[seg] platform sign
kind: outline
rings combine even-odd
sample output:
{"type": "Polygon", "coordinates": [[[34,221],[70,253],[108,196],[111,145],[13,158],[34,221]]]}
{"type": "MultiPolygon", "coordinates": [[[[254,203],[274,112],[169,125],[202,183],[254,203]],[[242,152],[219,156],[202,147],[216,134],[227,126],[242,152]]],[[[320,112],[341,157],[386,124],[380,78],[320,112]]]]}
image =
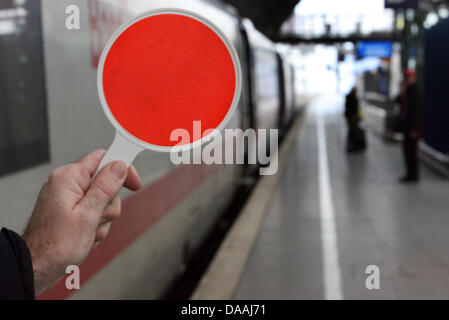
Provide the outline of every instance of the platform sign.
{"type": "Polygon", "coordinates": [[[394,10],[403,9],[416,9],[418,8],[419,0],[385,0],[385,8],[390,9],[396,9],[394,10]]]}
{"type": "Polygon", "coordinates": [[[98,71],[98,92],[103,109],[109,120],[117,131],[115,139],[100,166],[99,170],[112,161],[120,160],[130,165],[138,154],[145,149],[166,152],[170,152],[176,146],[181,150],[187,150],[213,138],[215,134],[226,126],[238,104],[241,91],[241,70],[237,54],[232,44],[214,24],[203,17],[191,12],[175,9],[146,12],[120,28],[108,42],[100,59],[98,71]],[[172,140],[172,133],[179,129],[187,131],[190,135],[189,141],[182,142],[172,140]],[[195,132],[193,124],[200,122],[202,131],[199,136],[195,132]]]}
{"type": "Polygon", "coordinates": [[[390,41],[364,41],[358,43],[357,48],[357,54],[358,58],[373,57],[382,58],[386,59],[391,58],[393,51],[393,43],[390,41]]]}

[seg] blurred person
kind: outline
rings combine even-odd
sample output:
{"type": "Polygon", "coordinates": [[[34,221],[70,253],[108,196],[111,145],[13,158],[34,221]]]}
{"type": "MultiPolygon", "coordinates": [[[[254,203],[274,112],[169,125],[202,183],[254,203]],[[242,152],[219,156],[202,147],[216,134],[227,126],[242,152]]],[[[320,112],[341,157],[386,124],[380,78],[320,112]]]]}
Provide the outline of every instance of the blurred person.
{"type": "Polygon", "coordinates": [[[420,138],[419,116],[421,96],[418,88],[416,70],[408,69],[404,71],[405,80],[400,95],[397,100],[401,105],[400,122],[400,129],[404,136],[403,143],[403,154],[406,168],[406,172],[404,176],[400,178],[400,183],[413,183],[419,181],[418,146],[418,142],[420,138]]]}
{"type": "Polygon", "coordinates": [[[345,104],[345,110],[344,115],[346,119],[348,129],[347,140],[347,144],[346,151],[349,152],[363,151],[366,147],[366,141],[365,134],[362,128],[360,128],[361,114],[359,103],[357,96],[357,90],[355,85],[350,92],[346,95],[345,104]]]}
{"type": "Polygon", "coordinates": [[[22,238],[16,233],[5,228],[0,232],[0,299],[32,299],[52,288],[65,274],[66,267],[70,265],[79,265],[83,263],[92,249],[105,239],[111,226],[112,221],[119,217],[121,212],[121,203],[119,192],[122,186],[134,191],[140,190],[142,183],[139,176],[133,167],[128,169],[124,163],[118,161],[110,164],[101,170],[92,182],[92,178],[105,154],[104,150],[98,150],[72,164],[59,168],[52,172],[43,186],[28,225],[22,238]]]}

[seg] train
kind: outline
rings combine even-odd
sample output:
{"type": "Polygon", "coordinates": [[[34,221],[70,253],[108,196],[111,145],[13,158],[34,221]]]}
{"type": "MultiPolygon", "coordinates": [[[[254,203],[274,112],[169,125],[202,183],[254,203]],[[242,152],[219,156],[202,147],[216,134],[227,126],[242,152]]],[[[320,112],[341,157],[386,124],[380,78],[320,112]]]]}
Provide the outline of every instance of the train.
{"type": "MultiPolygon", "coordinates": [[[[42,184],[53,169],[71,162],[94,150],[108,147],[114,134],[114,130],[104,115],[98,98],[96,82],[98,64],[101,53],[109,38],[119,26],[135,16],[149,10],[164,8],[178,8],[194,12],[214,22],[233,43],[238,53],[243,73],[243,91],[237,110],[226,128],[279,129],[282,135],[302,108],[295,90],[295,68],[288,55],[276,49],[276,45],[256,29],[249,20],[240,17],[235,9],[219,1],[208,0],[0,0],[0,61],[1,65],[0,98],[0,202],[2,206],[1,225],[20,232],[26,226],[42,184]],[[74,5],[79,8],[80,28],[75,30],[66,29],[66,7],[74,5]]],[[[65,288],[64,280],[38,299],[159,299],[184,269],[189,260],[198,250],[253,168],[242,165],[172,165],[167,154],[148,151],[139,156],[134,165],[142,176],[144,188],[136,193],[122,191],[122,216],[114,223],[106,240],[92,252],[80,269],[81,289],[72,291],[65,288]]],[[[251,148],[244,144],[241,148],[251,148]]]]}

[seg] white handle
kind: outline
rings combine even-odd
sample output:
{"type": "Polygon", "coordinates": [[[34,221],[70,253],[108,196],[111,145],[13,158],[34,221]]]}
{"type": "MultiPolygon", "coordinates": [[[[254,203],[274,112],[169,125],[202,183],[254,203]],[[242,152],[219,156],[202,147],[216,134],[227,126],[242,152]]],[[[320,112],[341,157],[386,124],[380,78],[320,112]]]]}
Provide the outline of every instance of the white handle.
{"type": "Polygon", "coordinates": [[[116,132],[114,140],[112,144],[104,157],[101,162],[93,178],[94,179],[101,170],[106,166],[112,162],[117,161],[121,161],[125,163],[129,167],[132,163],[138,154],[143,151],[143,148],[137,146],[123,137],[119,132],[116,132]]]}

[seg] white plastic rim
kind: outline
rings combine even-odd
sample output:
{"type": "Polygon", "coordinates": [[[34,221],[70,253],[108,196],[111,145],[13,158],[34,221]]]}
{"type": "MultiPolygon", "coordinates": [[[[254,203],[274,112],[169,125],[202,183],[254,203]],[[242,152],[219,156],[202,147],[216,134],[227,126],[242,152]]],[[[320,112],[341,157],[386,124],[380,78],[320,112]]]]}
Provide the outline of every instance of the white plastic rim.
{"type": "MultiPolygon", "coordinates": [[[[165,9],[151,10],[139,15],[123,25],[118,29],[108,41],[101,55],[98,68],[97,79],[97,85],[100,101],[104,112],[111,123],[117,131],[116,137],[110,151],[115,143],[123,146],[125,141],[118,136],[120,135],[142,152],[142,149],[152,150],[160,152],[171,152],[175,147],[177,151],[186,151],[198,147],[202,144],[212,140],[218,133],[224,129],[232,117],[238,105],[242,90],[242,74],[241,67],[237,53],[233,45],[220,29],[209,20],[195,13],[182,9],[171,9],[165,9]],[[225,117],[217,128],[204,128],[207,129],[217,129],[208,135],[199,140],[193,142],[189,144],[177,146],[161,146],[148,143],[139,139],[124,129],[121,125],[115,118],[110,110],[105,97],[103,87],[103,72],[105,63],[109,52],[112,47],[121,34],[138,21],[145,19],[149,17],[164,14],[172,14],[185,16],[196,20],[202,23],[211,29],[222,41],[225,45],[232,59],[235,71],[235,80],[236,78],[234,97],[231,105],[225,117]]],[[[115,147],[116,153],[120,152],[115,147]]],[[[113,159],[113,154],[108,155],[113,159]]]]}

